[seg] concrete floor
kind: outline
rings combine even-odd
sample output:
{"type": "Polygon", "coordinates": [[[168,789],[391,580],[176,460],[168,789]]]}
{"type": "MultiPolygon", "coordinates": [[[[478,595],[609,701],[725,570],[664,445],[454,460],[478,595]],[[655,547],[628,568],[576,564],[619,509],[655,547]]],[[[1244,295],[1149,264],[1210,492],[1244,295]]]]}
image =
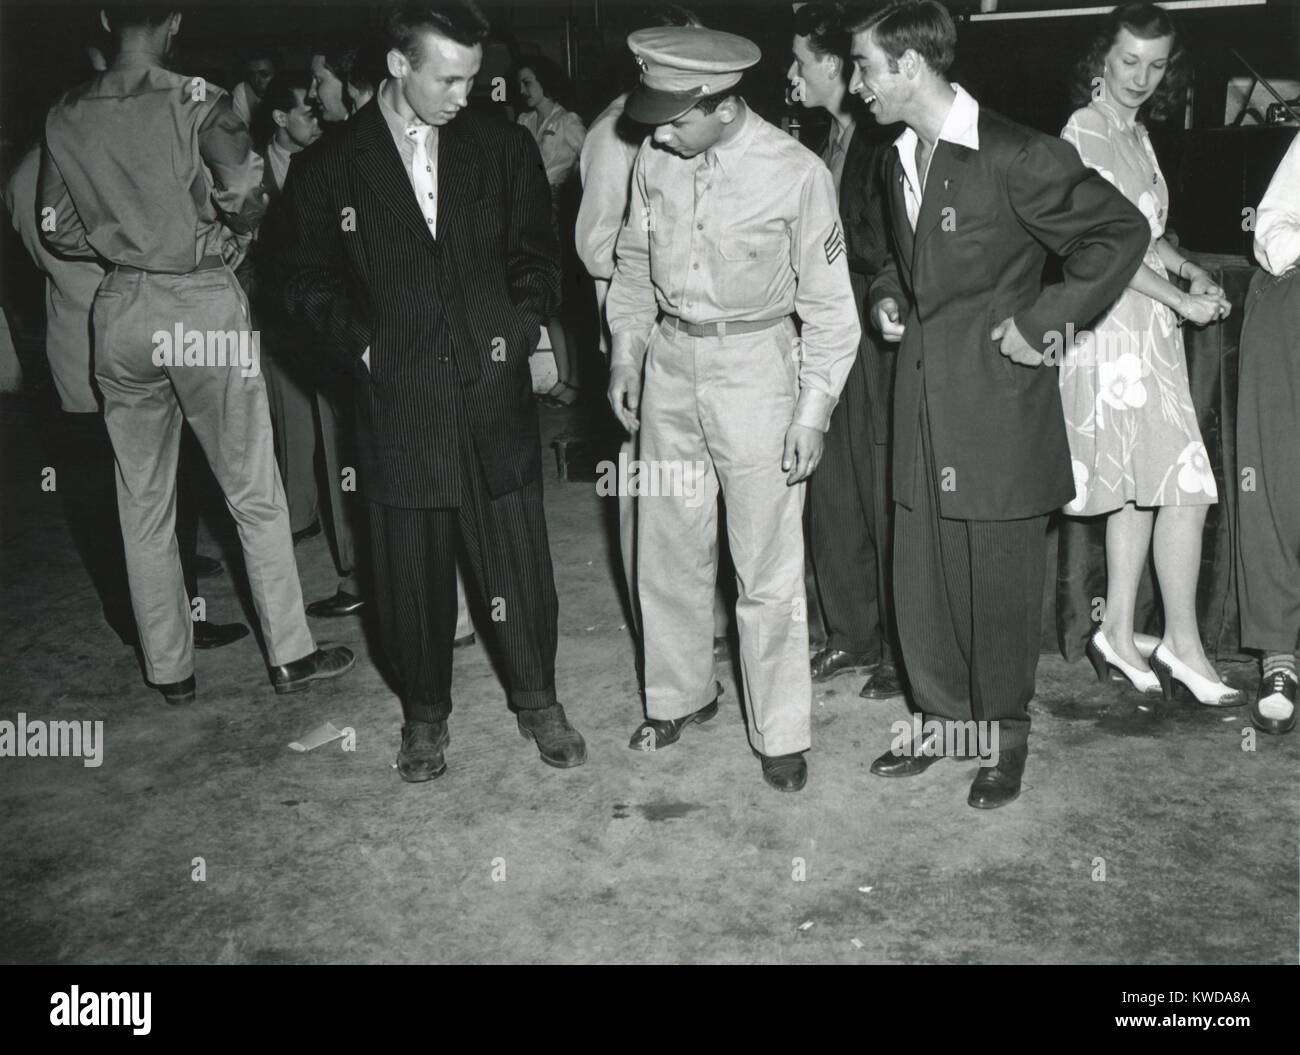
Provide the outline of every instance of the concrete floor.
{"type": "MultiPolygon", "coordinates": [[[[560,602],[559,697],[589,743],[590,763],[572,772],[549,769],[519,735],[482,647],[459,652],[448,774],[432,784],[405,786],[392,768],[401,720],[397,702],[369,659],[360,620],[317,621],[318,639],[349,643],[362,657],[351,676],[299,696],[275,697],[253,638],[197,657],[199,703],[183,710],[166,709],[106,627],[52,497],[39,490],[43,420],[26,402],[3,400],[1,717],[105,721],[104,764],[85,769],[77,759],[0,759],[4,854],[0,854],[0,960],[25,962],[978,962],[1296,962],[1299,735],[1259,738],[1255,752],[1242,751],[1245,708],[1223,714],[1188,703],[1142,711],[1132,690],[1094,683],[1089,666],[1043,657],[1025,793],[1009,808],[982,814],[964,804],[974,764],[943,761],[919,778],[886,782],[866,772],[906,707],[859,700],[857,679],[846,676],[816,694],[810,786],[798,796],[768,790],[745,740],[730,664],[722,715],[658,755],[628,751],[625,742],[640,718],[631,641],[618,595],[601,502],[590,484],[556,483],[548,450],[546,498],[560,602]],[[356,731],[356,751],[290,752],[287,744],[325,718],[356,731]],[[207,878],[191,878],[200,856],[207,878]]],[[[306,597],[321,597],[335,586],[325,541],[318,536],[299,549],[306,597]]],[[[204,583],[211,618],[233,618],[238,605],[229,574],[204,583]]],[[[567,423],[553,410],[543,419],[548,438],[567,423]]],[[[1229,671],[1253,688],[1250,668],[1229,671]]]]}

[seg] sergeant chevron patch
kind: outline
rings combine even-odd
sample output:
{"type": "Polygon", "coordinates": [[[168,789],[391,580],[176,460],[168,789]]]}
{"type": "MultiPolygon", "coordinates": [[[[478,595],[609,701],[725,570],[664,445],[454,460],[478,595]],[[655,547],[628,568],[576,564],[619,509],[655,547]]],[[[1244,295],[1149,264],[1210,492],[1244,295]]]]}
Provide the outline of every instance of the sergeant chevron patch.
{"type": "Polygon", "coordinates": [[[824,248],[828,266],[833,264],[837,258],[845,252],[845,247],[840,227],[836,223],[824,243],[824,248]]]}

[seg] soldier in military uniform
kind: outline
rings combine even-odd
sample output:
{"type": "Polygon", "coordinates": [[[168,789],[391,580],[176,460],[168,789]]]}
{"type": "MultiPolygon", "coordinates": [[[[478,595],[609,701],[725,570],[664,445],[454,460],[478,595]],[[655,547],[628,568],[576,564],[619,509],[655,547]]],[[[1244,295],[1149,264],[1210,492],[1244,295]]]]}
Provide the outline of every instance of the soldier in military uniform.
{"type": "Polygon", "coordinates": [[[628,431],[639,431],[643,467],[666,485],[639,499],[637,585],[644,625],[646,718],[631,740],[632,748],[658,749],[675,742],[686,725],[713,717],[718,710],[711,643],[719,492],[726,499],[728,540],[737,575],[737,618],[749,735],[770,786],[796,792],[806,783],[811,704],[802,522],[805,483],[822,456],[825,431],[857,350],[861,330],[852,295],[833,179],[821,159],[750,110],[737,90],[743,71],[760,60],[759,48],[744,38],[694,26],[639,30],[627,40],[642,69],[641,83],[626,102],[629,118],[654,129],[635,162],[628,218],[616,245],[616,267],[606,307],[613,343],[609,399],[628,431]]]}

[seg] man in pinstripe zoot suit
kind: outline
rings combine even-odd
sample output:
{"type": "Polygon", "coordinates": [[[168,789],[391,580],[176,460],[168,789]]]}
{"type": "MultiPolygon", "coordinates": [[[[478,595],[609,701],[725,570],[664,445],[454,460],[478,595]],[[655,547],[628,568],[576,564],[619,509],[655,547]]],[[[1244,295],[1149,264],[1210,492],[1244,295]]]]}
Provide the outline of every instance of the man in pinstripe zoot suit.
{"type": "Polygon", "coordinates": [[[405,781],[431,780],[445,772],[456,606],[456,554],[459,545],[494,622],[521,734],[536,740],[544,762],[564,769],[586,761],[584,740],[568,723],[554,690],[557,608],[542,500],[540,447],[528,360],[542,321],[555,312],[559,287],[558,252],[549,217],[549,191],[537,149],[525,130],[470,114],[460,116],[481,61],[487,23],[470,1],[399,5],[388,21],[388,79],[346,127],[295,162],[285,187],[289,243],[282,257],[287,309],[316,328],[324,346],[355,378],[361,489],[369,508],[376,609],[405,715],[398,769],[405,781]]]}

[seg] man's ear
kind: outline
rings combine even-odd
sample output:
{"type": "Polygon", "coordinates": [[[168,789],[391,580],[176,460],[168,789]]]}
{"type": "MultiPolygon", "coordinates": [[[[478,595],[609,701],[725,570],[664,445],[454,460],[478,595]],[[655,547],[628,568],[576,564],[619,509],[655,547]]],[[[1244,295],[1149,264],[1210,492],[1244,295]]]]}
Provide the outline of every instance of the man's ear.
{"type": "Polygon", "coordinates": [[[715,110],[722,124],[726,125],[731,123],[738,117],[738,101],[736,96],[732,95],[723,100],[715,110]]]}
{"type": "Polygon", "coordinates": [[[100,23],[105,31],[111,34],[113,31],[109,21],[107,10],[100,9],[100,23]]]}
{"type": "Polygon", "coordinates": [[[287,119],[288,115],[282,110],[278,109],[272,109],[271,114],[271,118],[274,125],[281,128],[287,126],[287,119]]]}
{"type": "Polygon", "coordinates": [[[387,67],[390,74],[395,78],[402,79],[409,75],[410,65],[406,56],[400,49],[392,48],[387,53],[387,67]]]}
{"type": "Polygon", "coordinates": [[[924,65],[920,55],[913,49],[907,49],[898,61],[902,71],[910,80],[918,76],[924,65]]]}

